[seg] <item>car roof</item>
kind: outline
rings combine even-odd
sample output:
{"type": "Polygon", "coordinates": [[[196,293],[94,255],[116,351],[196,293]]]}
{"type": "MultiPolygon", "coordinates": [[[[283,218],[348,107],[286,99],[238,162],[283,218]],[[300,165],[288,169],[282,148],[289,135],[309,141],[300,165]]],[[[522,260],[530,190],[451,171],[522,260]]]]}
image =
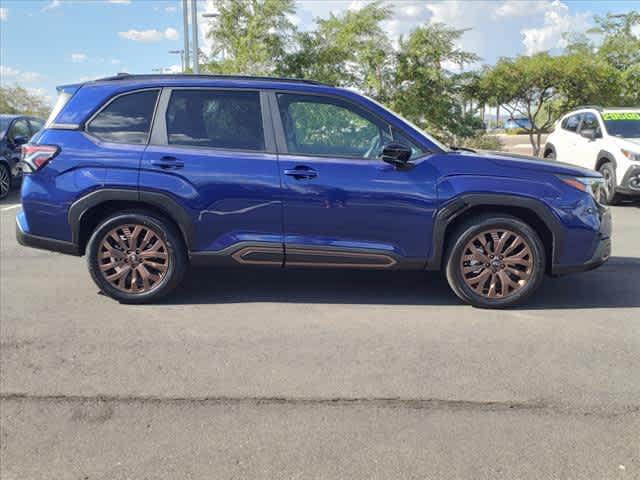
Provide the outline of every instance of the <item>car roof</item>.
{"type": "Polygon", "coordinates": [[[22,115],[14,114],[0,114],[0,118],[12,120],[17,118],[22,117],[22,115]]]}
{"type": "Polygon", "coordinates": [[[81,83],[59,86],[58,90],[69,88],[78,88],[89,85],[111,87],[132,87],[139,86],[143,87],[164,86],[198,86],[202,87],[209,86],[249,88],[281,88],[285,86],[311,86],[331,87],[331,86],[312,80],[280,77],[234,75],[200,74],[133,74],[121,73],[115,76],[107,77],[81,83]]]}

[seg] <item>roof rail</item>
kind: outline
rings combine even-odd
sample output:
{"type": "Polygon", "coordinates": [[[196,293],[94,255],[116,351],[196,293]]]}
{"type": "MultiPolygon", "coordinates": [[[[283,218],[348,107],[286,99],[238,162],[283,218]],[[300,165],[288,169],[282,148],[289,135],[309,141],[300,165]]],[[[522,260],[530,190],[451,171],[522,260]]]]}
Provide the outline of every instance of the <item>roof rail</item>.
{"type": "Polygon", "coordinates": [[[315,85],[326,85],[324,83],[312,80],[292,78],[282,77],[258,76],[240,75],[205,74],[130,74],[125,72],[121,72],[113,76],[98,79],[94,81],[113,81],[122,80],[145,79],[180,79],[193,78],[210,79],[233,80],[269,81],[280,81],[294,83],[299,83],[315,85]]]}
{"type": "Polygon", "coordinates": [[[603,109],[603,107],[599,105],[581,105],[571,109],[574,110],[578,110],[583,109],[590,108],[600,111],[604,110],[603,109]]]}

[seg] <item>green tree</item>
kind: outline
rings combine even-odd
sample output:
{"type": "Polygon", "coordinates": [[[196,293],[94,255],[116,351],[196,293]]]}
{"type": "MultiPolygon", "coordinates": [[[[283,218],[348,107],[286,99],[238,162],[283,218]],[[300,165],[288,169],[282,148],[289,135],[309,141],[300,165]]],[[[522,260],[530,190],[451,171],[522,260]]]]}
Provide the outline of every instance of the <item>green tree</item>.
{"type": "Polygon", "coordinates": [[[392,71],[393,49],[390,41],[380,23],[391,18],[391,9],[378,1],[367,5],[362,9],[355,11],[348,10],[338,15],[331,13],[328,19],[316,19],[317,29],[307,32],[300,32],[297,36],[297,50],[288,56],[280,71],[284,75],[303,78],[309,78],[338,86],[355,88],[383,101],[387,94],[392,71]]]}
{"type": "Polygon", "coordinates": [[[12,86],[0,85],[0,112],[10,114],[32,115],[44,118],[48,116],[51,110],[51,106],[44,97],[30,92],[24,88],[17,85],[12,86]]]}
{"type": "Polygon", "coordinates": [[[527,130],[534,155],[539,155],[540,151],[542,133],[549,129],[562,113],[581,104],[605,103],[612,98],[617,98],[620,87],[616,71],[601,59],[581,53],[559,56],[552,56],[547,53],[540,53],[532,56],[521,56],[514,59],[502,59],[493,67],[486,71],[480,83],[483,97],[488,99],[494,105],[501,105],[513,116],[517,115],[527,118],[532,126],[527,130]]]}
{"type": "Polygon", "coordinates": [[[395,90],[391,103],[394,108],[413,122],[433,133],[444,141],[456,142],[461,138],[472,136],[480,126],[480,120],[472,114],[466,114],[461,106],[464,101],[464,86],[469,77],[464,74],[453,74],[444,67],[448,65],[465,66],[480,59],[475,54],[463,51],[456,47],[457,42],[465,31],[454,29],[441,24],[433,24],[419,27],[412,31],[408,37],[400,39],[396,62],[396,73],[394,77],[395,90]]]}
{"type": "Polygon", "coordinates": [[[274,73],[284,59],[296,31],[290,17],[295,11],[294,0],[218,0],[216,4],[219,14],[208,34],[213,44],[210,59],[204,69],[209,72],[229,74],[268,75],[274,73]]]}

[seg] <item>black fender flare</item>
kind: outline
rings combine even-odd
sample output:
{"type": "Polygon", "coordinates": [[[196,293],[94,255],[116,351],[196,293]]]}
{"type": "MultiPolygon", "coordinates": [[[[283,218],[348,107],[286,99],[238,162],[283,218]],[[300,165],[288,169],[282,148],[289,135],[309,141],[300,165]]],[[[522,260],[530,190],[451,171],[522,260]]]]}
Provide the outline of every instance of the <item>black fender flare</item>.
{"type": "Polygon", "coordinates": [[[609,152],[605,150],[600,150],[597,156],[596,160],[596,164],[594,166],[595,171],[599,171],[600,166],[606,162],[601,162],[601,159],[605,159],[609,162],[613,164],[614,168],[617,169],[617,163],[614,156],[609,152]]]}
{"type": "Polygon", "coordinates": [[[182,234],[188,249],[194,245],[195,237],[195,229],[192,217],[184,207],[167,194],[143,190],[123,189],[100,189],[84,195],[73,203],[68,210],[68,220],[72,235],[72,243],[80,245],[80,228],[83,216],[91,209],[109,201],[131,201],[146,204],[163,212],[177,224],[182,234]]]}
{"type": "Polygon", "coordinates": [[[456,196],[444,204],[436,214],[432,236],[433,246],[431,256],[427,262],[427,270],[440,270],[444,254],[446,249],[445,240],[447,228],[462,214],[475,207],[515,207],[529,210],[537,216],[551,232],[553,240],[551,264],[557,264],[557,259],[564,242],[564,230],[560,221],[541,201],[532,198],[509,194],[500,194],[470,193],[456,196]]]}
{"type": "Polygon", "coordinates": [[[557,155],[556,149],[554,145],[551,143],[545,143],[545,144],[542,151],[543,151],[543,157],[545,152],[546,153],[547,150],[550,149],[557,155]]]}

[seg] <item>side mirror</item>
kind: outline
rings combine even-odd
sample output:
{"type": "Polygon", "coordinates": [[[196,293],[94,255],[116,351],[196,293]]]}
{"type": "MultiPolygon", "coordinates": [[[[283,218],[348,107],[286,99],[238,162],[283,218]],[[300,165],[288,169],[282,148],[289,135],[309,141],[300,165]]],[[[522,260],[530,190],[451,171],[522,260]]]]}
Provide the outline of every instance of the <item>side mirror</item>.
{"type": "Polygon", "coordinates": [[[597,130],[595,129],[585,129],[580,131],[581,136],[590,140],[594,140],[596,138],[596,134],[597,130]]]}
{"type": "Polygon", "coordinates": [[[404,166],[410,160],[412,153],[411,148],[401,143],[393,142],[394,143],[389,143],[384,146],[382,152],[381,159],[386,162],[398,166],[404,166]]]}
{"type": "Polygon", "coordinates": [[[20,146],[25,144],[28,143],[29,139],[27,136],[15,136],[13,140],[13,144],[16,146],[20,146]]]}

